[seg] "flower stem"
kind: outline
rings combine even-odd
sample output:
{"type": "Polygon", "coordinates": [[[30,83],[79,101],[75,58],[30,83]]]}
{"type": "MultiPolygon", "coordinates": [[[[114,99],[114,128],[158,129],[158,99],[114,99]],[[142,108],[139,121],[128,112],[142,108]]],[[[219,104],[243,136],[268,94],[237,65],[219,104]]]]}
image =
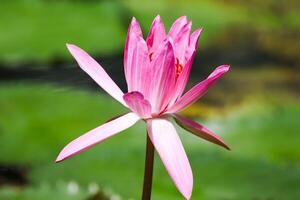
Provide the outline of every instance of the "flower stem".
{"type": "Polygon", "coordinates": [[[152,182],[153,172],[154,154],[154,147],[147,133],[146,155],[145,160],[144,178],[143,189],[142,200],[150,200],[151,198],[152,182]]]}

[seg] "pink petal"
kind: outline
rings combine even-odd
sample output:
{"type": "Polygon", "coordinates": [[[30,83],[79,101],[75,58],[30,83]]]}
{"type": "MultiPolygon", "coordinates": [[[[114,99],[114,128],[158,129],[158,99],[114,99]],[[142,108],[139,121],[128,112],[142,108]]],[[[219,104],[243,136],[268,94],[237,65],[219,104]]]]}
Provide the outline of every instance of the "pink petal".
{"type": "Polygon", "coordinates": [[[167,112],[170,113],[175,113],[180,111],[184,109],[189,105],[193,103],[203,96],[214,83],[229,70],[230,66],[228,65],[223,65],[221,66],[220,66],[213,71],[208,78],[203,81],[199,83],[181,97],[167,112]]]}
{"type": "Polygon", "coordinates": [[[198,47],[198,41],[203,29],[198,29],[191,34],[188,48],[186,50],[185,55],[185,59],[188,60],[189,60],[197,49],[198,47]]]}
{"type": "Polygon", "coordinates": [[[177,100],[177,99],[181,97],[182,93],[183,93],[187,83],[189,79],[190,72],[192,67],[192,65],[195,55],[195,53],[194,53],[191,58],[187,61],[182,71],[179,75],[175,84],[175,86],[174,93],[170,102],[168,106],[170,108],[172,107],[177,100]]]}
{"type": "Polygon", "coordinates": [[[151,26],[148,36],[146,40],[149,50],[150,53],[152,53],[157,50],[157,49],[159,46],[163,41],[166,37],[166,35],[164,25],[161,20],[159,14],[154,20],[151,26]]]}
{"type": "Polygon", "coordinates": [[[148,48],[146,43],[142,37],[136,35],[136,34],[132,33],[130,37],[130,41],[128,45],[128,49],[129,50],[124,53],[128,53],[127,66],[126,77],[128,88],[128,92],[134,91],[138,91],[144,94],[144,90],[148,91],[150,89],[144,85],[148,83],[147,79],[149,78],[150,62],[150,61],[148,53],[148,48]]]}
{"type": "Polygon", "coordinates": [[[185,59],[185,63],[182,71],[179,75],[177,79],[174,91],[176,91],[175,92],[172,99],[169,104],[169,108],[173,106],[177,99],[181,96],[184,91],[186,85],[189,79],[192,66],[194,59],[196,55],[196,52],[198,44],[198,40],[202,29],[199,29],[197,30],[191,34],[188,48],[186,48],[185,56],[184,61],[185,59]]]}
{"type": "Polygon", "coordinates": [[[178,136],[174,127],[171,122],[165,119],[153,119],[147,121],[147,128],[149,136],[157,151],[161,159],[173,181],[178,189],[186,199],[190,199],[192,193],[193,183],[193,177],[191,168],[187,157],[179,136],[178,136]]]}
{"type": "Polygon", "coordinates": [[[83,70],[101,87],[109,94],[125,106],[127,107],[127,106],[123,99],[123,93],[120,89],[99,64],[90,56],[84,51],[78,47],[74,45],[70,44],[67,44],[67,47],[70,52],[76,60],[81,68],[83,70]]]}
{"type": "Polygon", "coordinates": [[[141,28],[138,22],[134,16],[131,21],[130,25],[128,29],[128,33],[134,33],[139,36],[143,37],[141,28]]]}
{"type": "Polygon", "coordinates": [[[126,39],[124,53],[124,68],[127,85],[129,85],[130,76],[131,70],[132,57],[136,47],[137,39],[141,37],[142,39],[142,32],[139,24],[135,18],[133,17],[128,29],[127,37],[126,39]]]}
{"type": "Polygon", "coordinates": [[[221,146],[227,149],[228,150],[230,150],[230,148],[216,135],[210,131],[206,128],[199,124],[189,119],[184,117],[177,114],[173,114],[174,118],[177,124],[186,130],[192,133],[197,136],[202,138],[213,143],[221,146]]]}
{"type": "Polygon", "coordinates": [[[151,107],[150,103],[146,100],[145,100],[143,95],[139,92],[129,92],[131,93],[126,93],[123,97],[125,101],[131,110],[136,113],[142,118],[150,118],[151,116],[151,107]]]}
{"type": "Polygon", "coordinates": [[[187,48],[188,48],[190,37],[190,35],[192,24],[193,23],[189,22],[183,26],[176,36],[172,37],[174,39],[175,53],[176,57],[179,59],[180,63],[184,65],[186,61],[185,58],[185,53],[187,48]]]}
{"type": "Polygon", "coordinates": [[[197,49],[198,45],[198,41],[201,34],[203,30],[201,27],[200,29],[198,29],[192,33],[190,37],[189,46],[193,48],[195,50],[197,49]]]}
{"type": "Polygon", "coordinates": [[[56,162],[60,162],[81,152],[88,149],[93,146],[122,131],[130,127],[136,123],[140,118],[140,117],[133,113],[128,113],[118,118],[108,122],[90,131],[85,134],[74,140],[66,146],[64,148],[57,157],[56,162]]]}
{"type": "Polygon", "coordinates": [[[175,83],[175,60],[173,48],[172,39],[168,38],[160,47],[155,55],[153,60],[150,64],[152,72],[148,75],[152,80],[148,82],[151,83],[148,87],[150,88],[150,92],[149,97],[145,95],[145,98],[149,100],[152,106],[152,112],[158,114],[166,107],[171,97],[171,93],[172,93],[174,89],[173,87],[175,83]]]}
{"type": "Polygon", "coordinates": [[[182,16],[176,20],[171,27],[168,35],[173,38],[173,39],[177,37],[178,34],[184,26],[188,23],[187,18],[186,16],[182,16]]]}
{"type": "Polygon", "coordinates": [[[176,91],[171,101],[170,102],[169,107],[171,107],[180,96],[181,98],[182,93],[183,93],[189,78],[193,62],[196,55],[197,46],[198,44],[198,39],[201,33],[202,29],[199,29],[197,30],[191,34],[190,39],[189,46],[186,50],[185,55],[185,63],[184,67],[182,71],[178,77],[176,83],[175,89],[176,91]]]}

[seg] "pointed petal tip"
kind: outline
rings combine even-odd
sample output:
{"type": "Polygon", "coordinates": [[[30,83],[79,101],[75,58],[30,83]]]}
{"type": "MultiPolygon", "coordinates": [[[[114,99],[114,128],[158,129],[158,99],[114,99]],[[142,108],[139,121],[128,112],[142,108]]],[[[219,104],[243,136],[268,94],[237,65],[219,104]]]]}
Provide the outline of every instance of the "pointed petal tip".
{"type": "MultiPolygon", "coordinates": [[[[178,21],[183,21],[184,23],[188,23],[188,19],[186,15],[184,15],[180,17],[179,16],[178,21]]],[[[177,20],[176,19],[176,21],[177,21],[177,20]]]]}
{"type": "Polygon", "coordinates": [[[161,19],[160,15],[158,14],[157,14],[154,20],[160,21],[161,19]]]}
{"type": "Polygon", "coordinates": [[[230,65],[222,65],[218,67],[207,77],[210,78],[218,78],[220,77],[230,70],[230,65]]]}
{"type": "Polygon", "coordinates": [[[193,182],[192,185],[186,188],[182,188],[180,191],[180,192],[182,195],[186,200],[190,200],[192,195],[193,186],[193,182]]]}
{"type": "Polygon", "coordinates": [[[195,50],[197,48],[198,42],[201,34],[202,34],[204,30],[205,29],[201,27],[201,28],[196,29],[191,35],[191,37],[194,33],[195,35],[196,41],[196,45],[195,43],[196,47],[195,50]]]}
{"type": "Polygon", "coordinates": [[[82,51],[83,51],[81,48],[73,44],[67,43],[66,42],[66,46],[70,53],[71,53],[74,57],[73,52],[79,51],[77,50],[82,51]]]}
{"type": "Polygon", "coordinates": [[[75,45],[70,43],[66,43],[66,46],[70,52],[73,48],[79,48],[75,45]]]}
{"type": "Polygon", "coordinates": [[[191,180],[191,185],[185,187],[180,189],[179,190],[182,195],[185,199],[190,200],[192,195],[193,185],[193,180],[191,180]]]}
{"type": "Polygon", "coordinates": [[[229,146],[220,138],[212,132],[200,124],[192,120],[177,114],[173,114],[174,119],[177,124],[184,129],[189,132],[195,135],[208,141],[218,145],[228,150],[230,150],[229,146]]]}
{"type": "Polygon", "coordinates": [[[217,66],[217,71],[219,71],[219,73],[225,73],[229,71],[230,69],[230,65],[222,65],[218,67],[217,66]]]}
{"type": "Polygon", "coordinates": [[[173,26],[173,28],[178,28],[178,26],[182,28],[182,27],[188,23],[188,21],[187,16],[183,15],[184,16],[181,16],[175,20],[173,24],[171,28],[171,30],[173,26]]]}
{"type": "Polygon", "coordinates": [[[130,37],[131,33],[135,33],[135,34],[140,36],[143,37],[142,35],[142,31],[139,23],[135,17],[132,17],[132,19],[129,26],[128,30],[128,34],[127,37],[130,37]]]}
{"type": "Polygon", "coordinates": [[[153,23],[156,23],[164,25],[163,24],[162,20],[159,14],[154,18],[153,23]]]}
{"type": "Polygon", "coordinates": [[[191,32],[192,26],[192,21],[188,21],[186,25],[185,25],[183,29],[187,31],[191,32]]]}
{"type": "Polygon", "coordinates": [[[230,65],[224,64],[226,65],[222,65],[217,68],[224,70],[222,71],[229,71],[230,67],[230,65]]]}
{"type": "Polygon", "coordinates": [[[67,147],[64,147],[62,151],[60,152],[55,161],[55,163],[59,163],[79,153],[83,151],[83,150],[72,152],[73,153],[68,152],[68,147],[70,145],[65,146],[67,147]]]}
{"type": "Polygon", "coordinates": [[[204,30],[203,28],[199,28],[197,29],[191,34],[191,38],[193,38],[194,49],[197,49],[198,43],[200,36],[204,30]]]}
{"type": "Polygon", "coordinates": [[[195,30],[197,31],[194,32],[198,32],[196,33],[200,35],[204,30],[204,29],[205,28],[201,27],[195,30]]]}
{"type": "Polygon", "coordinates": [[[67,157],[63,156],[63,153],[62,155],[63,149],[62,151],[62,152],[61,152],[60,152],[55,161],[55,163],[59,163],[67,159],[67,157]]]}
{"type": "Polygon", "coordinates": [[[230,147],[223,141],[221,140],[219,144],[220,146],[229,151],[231,151],[230,147]]]}
{"type": "Polygon", "coordinates": [[[63,148],[59,154],[55,161],[57,163],[72,157],[84,151],[85,151],[94,146],[119,133],[135,124],[139,119],[140,121],[140,117],[134,113],[131,112],[124,115],[113,120],[109,122],[99,126],[84,134],[72,141],[63,148]]]}
{"type": "Polygon", "coordinates": [[[231,149],[224,141],[222,146],[226,149],[226,150],[231,151],[231,149]]]}
{"type": "Polygon", "coordinates": [[[136,18],[134,17],[133,16],[130,23],[130,27],[133,27],[138,25],[139,27],[139,24],[136,18]]]}
{"type": "Polygon", "coordinates": [[[132,26],[136,26],[135,25],[139,27],[140,27],[140,25],[138,21],[135,17],[132,17],[130,25],[132,26]]]}
{"type": "Polygon", "coordinates": [[[192,192],[187,192],[186,194],[182,194],[186,200],[190,200],[191,198],[192,192]]]}
{"type": "Polygon", "coordinates": [[[131,20],[131,22],[133,22],[137,21],[135,17],[133,16],[131,20]]]}
{"type": "Polygon", "coordinates": [[[186,20],[187,22],[188,19],[186,15],[182,15],[184,16],[181,16],[177,19],[180,20],[178,19],[182,20],[186,20]]]}
{"type": "Polygon", "coordinates": [[[67,147],[63,147],[65,148],[60,152],[55,161],[55,163],[59,163],[64,161],[78,154],[87,149],[87,148],[82,149],[77,151],[71,152],[73,153],[68,152],[68,147],[70,145],[65,146],[67,147]]]}
{"type": "Polygon", "coordinates": [[[93,58],[85,51],[79,47],[75,45],[71,44],[66,44],[69,51],[73,57],[74,57],[78,64],[80,68],[88,74],[97,84],[109,94],[125,106],[127,106],[126,105],[122,98],[123,94],[123,92],[122,91],[110,77],[98,62],[93,58]]]}
{"type": "Polygon", "coordinates": [[[60,156],[58,156],[55,161],[55,163],[59,163],[63,161],[62,157],[61,159],[60,156]]]}
{"type": "Polygon", "coordinates": [[[75,150],[75,151],[70,148],[72,144],[72,142],[70,143],[63,148],[57,157],[55,161],[55,163],[59,163],[64,161],[84,151],[88,149],[90,147],[86,147],[81,149],[75,150]]]}

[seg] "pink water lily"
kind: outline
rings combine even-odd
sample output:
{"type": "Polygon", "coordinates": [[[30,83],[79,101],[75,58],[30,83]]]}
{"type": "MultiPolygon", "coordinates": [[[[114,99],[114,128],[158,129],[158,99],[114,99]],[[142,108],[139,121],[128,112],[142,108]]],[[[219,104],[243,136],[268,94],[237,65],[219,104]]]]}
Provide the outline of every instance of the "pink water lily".
{"type": "Polygon", "coordinates": [[[191,33],[191,23],[185,16],[181,17],[174,22],[168,34],[166,34],[164,26],[159,16],[154,19],[146,41],[143,38],[142,32],[138,22],[133,18],[129,27],[124,52],[124,68],[126,80],[128,88],[128,92],[124,94],[104,70],[96,61],[80,48],[69,43],[67,47],[82,69],[94,79],[100,87],[122,104],[131,110],[131,112],[118,117],[90,131],[71,142],[62,150],[56,160],[58,162],[64,160],[85,150],[130,127],[140,120],[144,120],[147,125],[147,132],[154,146],[174,183],[183,196],[187,199],[191,198],[193,183],[193,177],[190,165],[181,141],[171,120],[173,118],[182,127],[192,133],[204,139],[229,149],[227,145],[217,136],[200,124],[182,116],[177,113],[183,110],[203,96],[212,85],[224,74],[229,70],[229,65],[223,65],[218,67],[204,80],[196,85],[184,94],[184,90],[190,74],[191,68],[196,52],[198,40],[201,33],[202,29],[198,29],[191,33]]]}

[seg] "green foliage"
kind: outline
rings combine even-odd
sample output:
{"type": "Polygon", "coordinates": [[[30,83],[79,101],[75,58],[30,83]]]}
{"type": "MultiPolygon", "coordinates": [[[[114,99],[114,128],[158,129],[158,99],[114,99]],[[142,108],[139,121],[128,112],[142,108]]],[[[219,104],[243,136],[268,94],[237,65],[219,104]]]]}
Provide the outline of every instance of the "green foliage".
{"type": "Polygon", "coordinates": [[[128,25],[132,16],[137,18],[144,30],[145,37],[154,17],[160,14],[168,29],[176,18],[182,15],[186,15],[192,20],[194,29],[202,26],[205,31],[201,40],[202,46],[210,47],[215,45],[223,49],[233,47],[236,42],[241,45],[245,43],[250,49],[255,43],[260,49],[278,57],[285,57],[285,60],[298,60],[298,50],[297,45],[299,41],[299,15],[295,1],[286,2],[273,0],[263,1],[254,0],[245,2],[240,0],[218,1],[203,0],[199,1],[194,0],[182,1],[177,0],[173,1],[167,0],[157,1],[149,0],[141,1],[137,0],[103,1],[94,0],[88,1],[27,0],[20,0],[1,2],[0,13],[0,25],[1,29],[0,46],[0,61],[8,64],[24,62],[44,62],[48,63],[54,60],[65,60],[70,59],[64,43],[74,43],[91,53],[102,55],[115,55],[122,52],[128,25]],[[226,44],[227,40],[231,45],[226,44]],[[219,40],[223,38],[225,42],[219,40]]]}
{"type": "Polygon", "coordinates": [[[235,115],[228,117],[224,123],[228,124],[226,132],[227,131],[231,133],[228,138],[231,142],[233,148],[239,149],[239,153],[243,155],[248,155],[255,158],[260,157],[265,159],[269,159],[275,162],[284,163],[297,164],[300,159],[299,139],[295,139],[299,137],[299,122],[298,118],[300,113],[300,108],[299,104],[293,103],[288,103],[285,105],[268,105],[264,104],[260,105],[253,105],[249,108],[244,108],[244,111],[238,111],[235,115]]]}
{"type": "Polygon", "coordinates": [[[79,188],[78,191],[72,193],[68,188],[68,184],[62,182],[58,182],[54,185],[50,185],[46,183],[42,183],[35,187],[29,187],[24,190],[20,190],[19,188],[9,187],[7,187],[1,188],[0,195],[0,199],[11,200],[51,200],[55,199],[64,200],[79,200],[86,199],[88,195],[87,189],[83,188],[79,188]]]}
{"type": "Polygon", "coordinates": [[[95,52],[103,54],[115,53],[117,51],[122,49],[125,38],[125,28],[122,27],[118,13],[119,8],[117,4],[106,2],[101,3],[97,2],[86,3],[82,2],[36,1],[9,1],[1,3],[0,14],[0,24],[1,30],[0,45],[0,60],[14,63],[23,61],[48,62],[54,59],[64,59],[70,57],[65,47],[65,43],[74,43],[80,46],[90,52],[95,52]]]}

